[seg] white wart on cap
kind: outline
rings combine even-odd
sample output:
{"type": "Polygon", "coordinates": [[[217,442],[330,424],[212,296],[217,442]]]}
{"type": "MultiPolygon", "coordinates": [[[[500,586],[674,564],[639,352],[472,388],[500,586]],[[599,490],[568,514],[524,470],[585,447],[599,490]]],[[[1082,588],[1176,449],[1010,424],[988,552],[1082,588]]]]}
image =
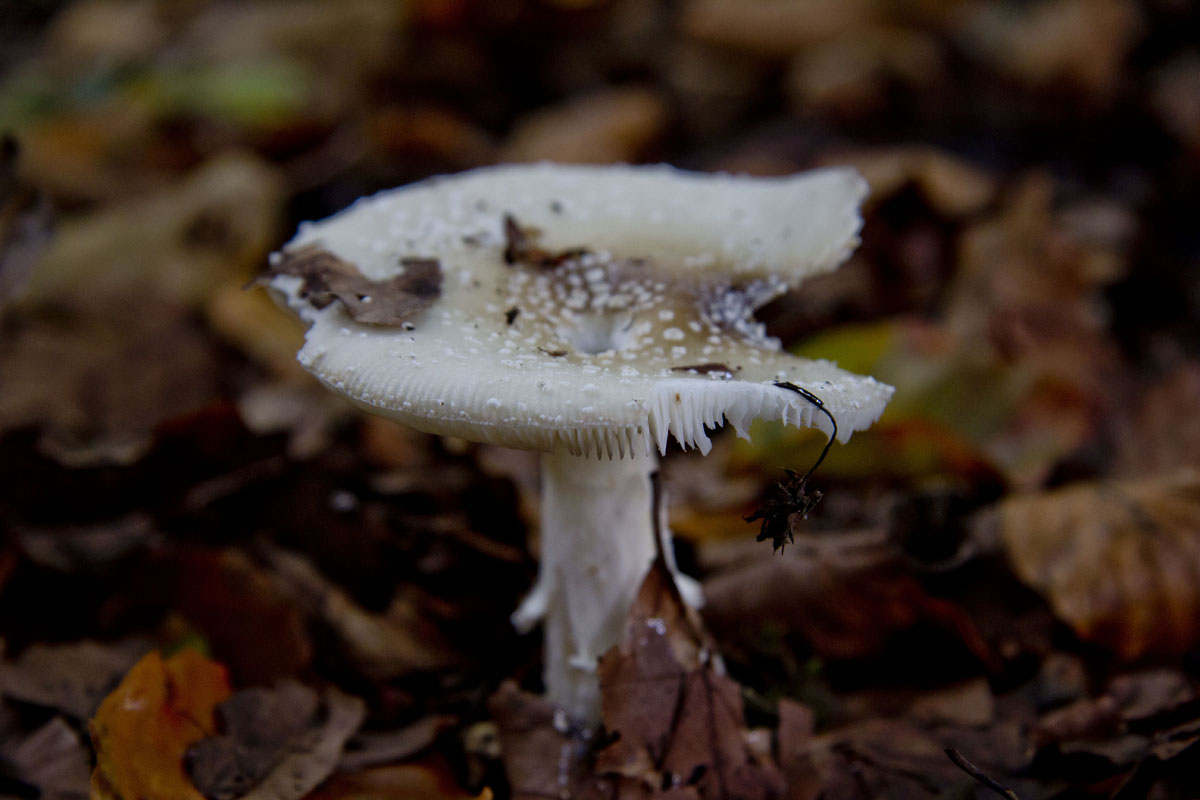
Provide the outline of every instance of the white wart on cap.
{"type": "Polygon", "coordinates": [[[313,303],[299,278],[277,272],[269,282],[310,325],[299,360],[322,381],[365,408],[421,430],[519,448],[619,457],[664,451],[670,434],[683,446],[709,450],[708,430],[729,421],[742,436],[756,417],[827,429],[829,423],[806,398],[773,385],[782,380],[813,392],[837,420],[841,438],[870,425],[885,407],[893,389],[870,378],[850,374],[825,361],[797,358],[783,351],[753,318],[754,310],[805,278],[835,268],[856,244],[865,183],[853,170],[829,169],[781,179],[688,173],[667,167],[597,167],[542,164],[492,167],[428,181],[366,198],[329,220],[305,225],[283,255],[319,247],[376,281],[391,280],[435,258],[442,272],[440,296],[396,326],[356,321],[342,302],[313,303]],[[531,252],[566,254],[539,264],[512,251],[527,244],[531,252]]]}

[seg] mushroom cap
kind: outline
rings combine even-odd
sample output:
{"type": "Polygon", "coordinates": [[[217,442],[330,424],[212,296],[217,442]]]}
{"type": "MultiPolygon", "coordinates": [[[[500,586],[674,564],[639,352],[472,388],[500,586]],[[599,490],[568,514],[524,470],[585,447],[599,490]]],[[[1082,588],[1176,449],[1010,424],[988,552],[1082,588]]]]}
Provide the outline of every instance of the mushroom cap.
{"type": "Polygon", "coordinates": [[[893,389],[824,361],[798,358],[782,350],[753,317],[754,310],[810,275],[834,269],[856,245],[866,184],[854,170],[829,169],[778,179],[683,172],[670,167],[536,165],[490,167],[432,179],[365,198],[326,221],[305,224],[284,251],[314,245],[357,267],[368,279],[385,280],[401,275],[410,259],[438,259],[443,273],[441,297],[401,326],[357,323],[339,302],[314,308],[297,277],[276,273],[268,284],[310,325],[298,360],[321,381],[366,409],[428,432],[514,447],[619,457],[665,450],[670,434],[683,446],[709,450],[707,431],[728,421],[743,436],[758,417],[831,431],[826,416],[801,395],[774,385],[785,380],[816,395],[836,418],[841,439],[877,420],[893,389]],[[575,250],[551,266],[505,263],[514,219],[543,252],[575,250]]]}

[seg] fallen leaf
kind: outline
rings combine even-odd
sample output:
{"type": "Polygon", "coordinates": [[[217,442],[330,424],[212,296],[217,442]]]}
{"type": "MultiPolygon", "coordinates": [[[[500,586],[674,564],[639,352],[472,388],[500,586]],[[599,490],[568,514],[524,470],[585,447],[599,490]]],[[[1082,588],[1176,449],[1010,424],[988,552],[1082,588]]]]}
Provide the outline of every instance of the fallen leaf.
{"type": "Polygon", "coordinates": [[[6,768],[12,770],[15,777],[39,790],[41,800],[72,800],[86,797],[88,793],[91,760],[90,753],[81,740],[79,733],[61,717],[55,717],[27,737],[16,747],[4,748],[3,759],[6,768]]]}
{"type": "Polygon", "coordinates": [[[817,800],[821,791],[821,781],[812,762],[811,753],[815,731],[815,715],[808,707],[787,698],[782,698],[778,704],[779,722],[776,739],[778,759],[786,780],[788,789],[787,800],[817,800]]]}
{"type": "Polygon", "coordinates": [[[195,784],[209,800],[296,800],[310,792],[334,771],[347,740],[361,724],[366,712],[362,701],[331,688],[320,699],[314,690],[290,680],[271,688],[254,688],[236,692],[216,709],[224,733],[196,742],[188,752],[189,771],[195,784]]]}
{"type": "Polygon", "coordinates": [[[701,0],[688,4],[682,11],[678,24],[685,35],[696,40],[726,47],[745,49],[759,56],[788,56],[857,26],[870,14],[870,4],[858,0],[762,0],[749,4],[728,0],[701,0]]]}
{"type": "Polygon", "coordinates": [[[0,690],[6,698],[57,710],[74,719],[83,720],[91,716],[103,699],[118,682],[150,649],[146,642],[137,639],[111,643],[85,641],[68,644],[36,644],[29,647],[14,661],[0,664],[0,690]]]}
{"type": "Polygon", "coordinates": [[[23,288],[43,251],[49,244],[54,223],[54,213],[47,199],[19,179],[17,165],[19,150],[16,139],[6,133],[0,136],[0,316],[9,301],[23,288]]]}
{"type": "MultiPolygon", "coordinates": [[[[131,202],[103,207],[95,213],[61,220],[51,244],[30,277],[26,298],[31,302],[57,302],[69,297],[84,304],[103,298],[145,294],[167,298],[171,303],[194,308],[203,304],[214,290],[232,283],[242,284],[251,276],[277,236],[283,189],[279,173],[265,161],[247,154],[225,152],[200,165],[183,177],[175,177],[162,190],[131,202]]],[[[115,318],[137,323],[138,314],[117,313],[115,318]]]]}
{"type": "Polygon", "coordinates": [[[1005,501],[980,524],[997,526],[1010,562],[1019,578],[1045,597],[1059,618],[1068,623],[1080,637],[1107,647],[1121,659],[1130,660],[1153,654],[1182,654],[1200,638],[1200,476],[1190,469],[1144,479],[1089,482],[1057,491],[1014,497],[1005,501]]]}
{"type": "Polygon", "coordinates": [[[705,636],[673,586],[671,576],[657,562],[644,581],[627,620],[624,639],[601,657],[597,669],[602,698],[602,718],[605,731],[615,740],[596,753],[596,770],[637,780],[654,790],[692,788],[705,798],[764,798],[782,795],[782,777],[773,765],[756,763],[747,744],[740,686],[715,665],[705,636]]]}
{"type": "Polygon", "coordinates": [[[492,791],[486,787],[478,795],[472,795],[456,783],[449,767],[441,758],[432,758],[421,762],[379,767],[361,771],[336,774],[323,784],[313,793],[307,796],[307,800],[492,800],[492,791]]]}
{"type": "MultiPolygon", "coordinates": [[[[557,252],[548,251],[536,244],[542,231],[531,227],[524,227],[510,214],[506,214],[504,220],[505,243],[504,258],[506,265],[522,265],[538,269],[553,269],[586,253],[585,249],[568,249],[557,252]]],[[[550,351],[538,348],[552,356],[565,356],[565,351],[550,351]]]]}
{"type": "Polygon", "coordinates": [[[1194,161],[1200,154],[1200,55],[1194,48],[1169,59],[1152,77],[1152,107],[1162,121],[1165,128],[1190,149],[1194,161]]]}
{"type": "Polygon", "coordinates": [[[1166,375],[1145,387],[1131,408],[1121,410],[1116,419],[1116,452],[1113,458],[1112,473],[1119,476],[1135,477],[1156,474],[1185,467],[1200,468],[1200,417],[1195,413],[1200,404],[1200,362],[1184,362],[1166,375]]]}
{"type": "Polygon", "coordinates": [[[33,424],[43,430],[38,447],[69,467],[134,462],[149,450],[156,425],[206,406],[218,399],[217,354],[211,342],[192,325],[180,308],[164,298],[142,294],[91,300],[79,306],[62,305],[55,310],[31,310],[13,318],[8,334],[0,339],[0,371],[4,376],[4,391],[0,393],[0,431],[33,424]]]}
{"type": "Polygon", "coordinates": [[[892,637],[924,620],[960,635],[966,646],[986,661],[991,656],[964,612],[947,601],[930,596],[887,543],[883,531],[869,530],[833,535],[800,535],[783,558],[764,551],[761,556],[750,556],[713,573],[704,583],[706,621],[717,631],[734,636],[752,634],[768,627],[801,634],[822,657],[844,659],[863,658],[883,651],[892,637]]]}
{"type": "Polygon", "coordinates": [[[238,685],[269,684],[302,670],[312,661],[313,647],[302,607],[269,571],[262,569],[240,550],[214,550],[182,547],[171,551],[170,555],[156,561],[156,567],[164,576],[170,591],[169,606],[201,633],[214,654],[220,659],[238,685]]]}
{"type": "Polygon", "coordinates": [[[1032,5],[982,2],[969,4],[960,18],[966,52],[1032,85],[1047,88],[1072,85],[1104,99],[1117,90],[1127,65],[1126,55],[1137,41],[1141,22],[1141,12],[1136,4],[1125,0],[1050,0],[1032,5]]]}
{"type": "Polygon", "coordinates": [[[304,281],[299,294],[317,309],[323,308],[338,300],[356,321],[380,326],[399,326],[427,308],[441,295],[442,273],[439,262],[434,259],[412,258],[402,259],[403,272],[396,277],[379,281],[366,278],[356,267],[317,245],[311,244],[283,251],[280,257],[257,283],[282,275],[297,277],[304,281]]]}
{"type": "Polygon", "coordinates": [[[509,141],[502,147],[498,158],[500,162],[553,161],[563,163],[632,163],[641,160],[666,130],[669,114],[667,101],[657,90],[638,87],[620,87],[573,99],[561,106],[544,108],[524,116],[511,133],[509,141]]]}
{"type": "Polygon", "coordinates": [[[408,759],[432,745],[443,732],[454,727],[459,722],[456,718],[443,715],[430,715],[400,729],[389,731],[360,731],[349,740],[338,763],[338,769],[344,771],[355,771],[408,759]]]}
{"type": "Polygon", "coordinates": [[[149,653],[131,669],[117,688],[101,704],[90,725],[97,761],[92,777],[92,797],[106,799],[153,798],[157,800],[202,800],[202,796],[188,779],[184,769],[184,755],[191,744],[215,733],[214,708],[231,693],[224,667],[187,648],[165,660],[157,651],[149,653]]]}
{"type": "Polygon", "coordinates": [[[928,147],[896,147],[883,149],[839,153],[827,163],[850,164],[862,173],[871,188],[868,204],[876,205],[900,192],[907,186],[914,185],[934,210],[947,220],[968,217],[985,209],[997,196],[996,179],[984,169],[950,152],[928,147]]]}
{"type": "Polygon", "coordinates": [[[132,553],[142,550],[159,541],[161,536],[149,514],[134,512],[117,519],[92,524],[45,527],[16,527],[16,535],[21,544],[23,553],[33,562],[64,573],[102,572],[132,553]]]}
{"type": "Polygon", "coordinates": [[[507,681],[488,698],[488,711],[496,722],[502,749],[502,757],[514,800],[536,800],[540,798],[568,796],[582,800],[597,800],[617,794],[617,782],[607,776],[595,775],[589,767],[591,737],[570,727],[562,711],[544,698],[522,691],[513,682],[507,681]]]}
{"type": "Polygon", "coordinates": [[[283,588],[311,615],[330,627],[337,636],[345,655],[362,674],[374,680],[388,680],[414,672],[444,669],[462,660],[438,630],[401,596],[384,615],[373,615],[354,602],[350,596],[320,573],[311,562],[299,555],[281,550],[274,550],[265,554],[266,561],[283,588]]]}

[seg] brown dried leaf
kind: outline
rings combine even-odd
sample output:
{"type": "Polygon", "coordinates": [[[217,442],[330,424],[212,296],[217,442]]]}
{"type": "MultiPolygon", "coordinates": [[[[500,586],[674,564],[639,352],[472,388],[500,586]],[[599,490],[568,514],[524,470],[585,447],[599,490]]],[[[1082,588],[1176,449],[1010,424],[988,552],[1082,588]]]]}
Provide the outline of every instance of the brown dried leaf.
{"type": "Polygon", "coordinates": [[[726,47],[743,49],[759,56],[787,56],[861,25],[871,12],[870,4],[861,0],[761,0],[751,3],[743,3],[736,0],[699,0],[684,6],[678,23],[685,35],[696,40],[726,47]]]}
{"type": "Polygon", "coordinates": [[[314,243],[285,251],[258,283],[282,274],[303,279],[301,293],[316,309],[324,308],[337,299],[358,322],[383,326],[401,325],[430,306],[441,295],[442,275],[440,264],[436,259],[408,258],[402,260],[403,274],[379,282],[367,278],[354,266],[314,243]]]}
{"type": "Polygon", "coordinates": [[[1117,422],[1117,451],[1114,457],[1113,474],[1132,477],[1158,473],[1186,467],[1200,468],[1200,416],[1195,413],[1200,404],[1200,362],[1186,362],[1157,382],[1147,387],[1131,410],[1123,410],[1117,422]]]}
{"type": "Polygon", "coordinates": [[[1185,470],[1141,480],[1084,483],[1062,490],[1013,498],[1002,503],[990,521],[996,525],[1018,578],[1045,596],[1058,617],[1070,624],[1080,637],[1108,647],[1120,658],[1132,660],[1150,654],[1179,654],[1190,648],[1200,635],[1200,482],[1200,472],[1185,470]]]}
{"type": "Polygon", "coordinates": [[[492,800],[492,791],[486,787],[479,795],[471,795],[456,783],[449,765],[438,759],[430,759],[423,762],[381,767],[356,772],[335,774],[313,793],[307,796],[307,800],[492,800]]]}
{"type": "Polygon", "coordinates": [[[18,779],[38,789],[41,800],[73,800],[87,796],[91,769],[91,755],[78,734],[62,717],[54,717],[15,746],[3,748],[2,760],[18,779]]]}
{"type": "Polygon", "coordinates": [[[57,710],[74,719],[85,719],[91,715],[104,697],[149,649],[149,644],[140,640],[127,640],[110,644],[87,641],[58,645],[36,644],[28,648],[14,661],[0,664],[0,686],[5,697],[57,710]]]}
{"type": "Polygon", "coordinates": [[[659,93],[649,88],[621,87],[574,99],[562,106],[538,110],[522,118],[513,131],[510,140],[501,150],[499,161],[517,162],[547,160],[563,163],[592,163],[601,164],[639,161],[665,132],[669,114],[666,99],[659,93]]]}
{"type": "Polygon", "coordinates": [[[236,550],[214,551],[196,548],[180,548],[168,560],[159,564],[159,581],[164,571],[168,575],[172,594],[171,606],[202,633],[208,643],[229,669],[236,682],[243,684],[271,683],[305,668],[312,660],[313,646],[300,603],[267,571],[254,564],[244,553],[236,550]]]}
{"type": "Polygon", "coordinates": [[[961,17],[969,52],[1033,86],[1042,87],[1060,87],[1065,84],[1105,98],[1115,92],[1126,67],[1126,55],[1136,42],[1141,24],[1141,13],[1136,4],[1128,0],[1050,0],[1029,5],[983,2],[969,4],[961,17]]]}
{"type": "Polygon", "coordinates": [[[159,298],[132,294],[110,304],[94,301],[85,306],[32,313],[15,319],[8,336],[0,338],[0,372],[4,378],[0,401],[0,431],[26,425],[38,425],[43,432],[39,447],[68,467],[132,462],[141,457],[151,445],[154,428],[164,421],[201,409],[219,396],[216,353],[211,342],[195,329],[178,307],[159,298]]]}
{"type": "Polygon", "coordinates": [[[338,763],[338,770],[356,771],[409,758],[431,746],[442,732],[455,726],[458,721],[454,716],[432,715],[423,718],[405,727],[393,731],[358,733],[349,740],[338,763]]]}
{"type": "Polygon", "coordinates": [[[347,740],[360,725],[366,713],[362,700],[329,688],[319,702],[315,691],[291,680],[270,689],[255,688],[237,692],[219,706],[217,712],[225,733],[198,742],[188,751],[192,780],[209,800],[232,800],[237,797],[252,800],[295,800],[305,795],[329,776],[337,764],[347,740]]]}
{"type": "Polygon", "coordinates": [[[964,612],[946,601],[930,596],[887,546],[882,532],[870,530],[834,536],[796,536],[796,543],[782,558],[764,550],[714,573],[705,583],[705,619],[716,630],[737,634],[761,630],[766,624],[802,634],[820,655],[831,658],[859,658],[882,652],[891,637],[921,621],[930,621],[961,634],[966,645],[986,660],[991,656],[964,612]]]}
{"type": "Polygon", "coordinates": [[[522,691],[509,681],[487,700],[489,712],[496,721],[501,744],[505,769],[515,800],[539,800],[543,798],[568,796],[582,800],[595,800],[615,796],[625,798],[613,785],[627,782],[593,774],[587,763],[591,742],[564,723],[562,712],[546,699],[522,691]]]}
{"type": "Polygon", "coordinates": [[[868,206],[874,206],[910,185],[915,185],[933,209],[947,219],[956,219],[980,212],[992,202],[996,195],[996,182],[994,177],[982,168],[949,152],[930,147],[915,147],[909,146],[851,152],[840,152],[826,162],[853,165],[863,174],[871,188],[868,206]]]}
{"type": "MultiPolygon", "coordinates": [[[[52,243],[29,279],[28,298],[37,301],[56,301],[68,296],[90,304],[98,297],[123,297],[147,293],[190,307],[201,305],[214,290],[227,285],[244,283],[256,270],[272,242],[276,240],[284,188],[276,169],[260,159],[243,153],[226,152],[209,160],[154,194],[129,203],[106,206],[89,215],[61,220],[52,243]]],[[[136,314],[120,314],[121,319],[136,320],[136,314]]]]}
{"type": "Polygon", "coordinates": [[[373,615],[354,602],[351,597],[321,574],[311,562],[299,555],[279,550],[264,552],[270,570],[285,592],[295,599],[306,612],[328,626],[339,640],[342,652],[363,675],[375,680],[388,680],[415,672],[444,669],[459,663],[461,659],[438,629],[402,596],[398,596],[384,615],[373,615]]]}
{"type": "Polygon", "coordinates": [[[21,290],[51,238],[54,221],[53,210],[46,198],[21,182],[17,174],[18,142],[6,133],[0,138],[0,314],[8,301],[21,290]]]}
{"type": "Polygon", "coordinates": [[[782,794],[781,778],[774,766],[755,763],[747,744],[740,685],[719,672],[711,660],[706,640],[674,589],[670,575],[657,563],[645,580],[629,616],[623,641],[601,657],[597,670],[602,694],[602,716],[605,729],[617,739],[597,754],[596,770],[640,780],[648,787],[693,787],[703,797],[767,798],[782,794]]]}
{"type": "MultiPolygon", "coordinates": [[[[504,253],[505,263],[511,265],[523,265],[538,269],[553,269],[568,261],[579,257],[588,251],[581,248],[552,252],[544,249],[537,245],[537,241],[540,236],[540,229],[521,226],[511,214],[505,214],[504,227],[506,243],[504,253]]],[[[553,355],[565,355],[565,351],[561,352],[542,351],[553,355]]]]}

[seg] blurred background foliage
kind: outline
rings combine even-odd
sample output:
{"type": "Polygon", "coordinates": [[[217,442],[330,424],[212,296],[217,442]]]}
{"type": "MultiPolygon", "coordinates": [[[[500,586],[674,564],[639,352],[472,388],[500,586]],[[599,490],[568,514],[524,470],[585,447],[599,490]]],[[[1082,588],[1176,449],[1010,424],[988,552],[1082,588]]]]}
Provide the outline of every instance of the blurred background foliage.
{"type": "MultiPolygon", "coordinates": [[[[681,561],[707,582],[707,616],[756,723],[776,730],[775,758],[799,797],[944,797],[973,783],[939,754],[947,743],[973,742],[982,763],[1030,797],[1187,797],[1200,734],[1194,682],[1200,636],[1200,226],[1200,10],[1190,0],[137,0],[22,0],[0,4],[0,627],[6,655],[0,793],[52,797],[84,794],[91,755],[83,723],[147,647],[200,643],[240,689],[292,679],[342,688],[320,702],[351,717],[365,698],[365,732],[410,731],[404,744],[337,774],[315,797],[451,796],[505,787],[483,699],[506,677],[536,685],[537,643],[511,633],[506,615],[529,585],[537,499],[535,462],[520,454],[429,438],[357,414],[315,386],[294,362],[300,329],[261,292],[243,290],[302,220],[325,217],[365,194],[443,172],[507,161],[652,162],[772,176],[835,163],[858,166],[871,184],[860,248],[844,267],[775,302],[761,315],[785,348],[893,383],[897,396],[879,424],[832,451],[815,479],[827,497],[777,559],[742,520],[785,467],[807,468],[824,444],[814,434],[759,424],[750,443],[722,434],[708,459],[671,452],[664,466],[681,561]],[[53,738],[61,758],[51,769],[31,756],[53,738]],[[807,702],[819,727],[808,731],[788,697],[807,702]],[[887,750],[897,740],[932,742],[930,752],[887,750]],[[778,749],[802,729],[801,758],[778,749]]],[[[171,661],[139,666],[138,679],[162,686],[171,661]]]]}

